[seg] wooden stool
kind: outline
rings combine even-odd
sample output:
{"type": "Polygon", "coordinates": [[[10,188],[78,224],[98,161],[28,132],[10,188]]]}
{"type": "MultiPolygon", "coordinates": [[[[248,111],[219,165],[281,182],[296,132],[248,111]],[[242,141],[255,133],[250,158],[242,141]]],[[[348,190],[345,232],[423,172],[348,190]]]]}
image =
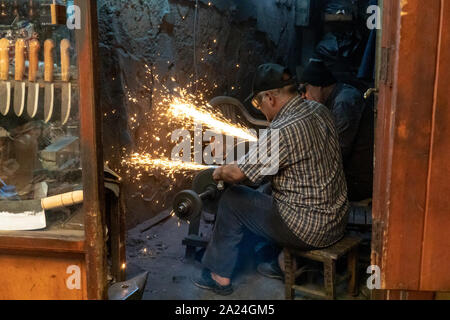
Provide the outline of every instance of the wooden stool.
{"type": "Polygon", "coordinates": [[[285,295],[287,300],[293,300],[295,296],[295,290],[299,291],[303,293],[322,297],[334,300],[336,297],[335,289],[337,284],[348,279],[348,291],[353,297],[358,295],[357,267],[358,257],[358,249],[361,239],[355,237],[347,236],[334,245],[325,249],[309,251],[302,251],[284,248],[285,270],[285,295]],[[295,284],[296,277],[295,262],[295,257],[301,257],[316,261],[322,262],[324,266],[324,283],[325,291],[321,291],[312,289],[305,286],[295,284]],[[348,253],[348,267],[346,276],[336,279],[336,264],[337,260],[348,253]]]}

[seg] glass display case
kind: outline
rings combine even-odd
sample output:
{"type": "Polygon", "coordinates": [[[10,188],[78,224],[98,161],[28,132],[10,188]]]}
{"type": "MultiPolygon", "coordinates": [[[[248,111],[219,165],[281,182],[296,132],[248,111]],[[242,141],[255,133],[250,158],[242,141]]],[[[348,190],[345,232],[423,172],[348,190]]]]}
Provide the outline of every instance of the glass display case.
{"type": "MultiPolygon", "coordinates": [[[[11,230],[18,234],[53,238],[61,237],[84,240],[84,222],[81,199],[75,199],[74,203],[59,203],[46,210],[40,208],[38,202],[28,200],[39,200],[58,195],[73,193],[83,189],[82,168],[80,153],[80,132],[78,70],[75,30],[70,30],[66,24],[52,24],[52,1],[2,1],[0,5],[0,21],[1,25],[0,36],[0,75],[2,82],[0,86],[0,195],[0,235],[11,234],[11,230]],[[23,213],[19,218],[16,213],[36,202],[36,209],[28,211],[28,217],[23,213]],[[17,207],[12,214],[5,209],[10,208],[15,202],[17,207]]],[[[69,1],[64,1],[58,6],[64,8],[74,4],[69,1]]],[[[64,20],[64,14],[60,13],[59,20],[64,20]]]]}
{"type": "Polygon", "coordinates": [[[85,0],[73,1],[10,1],[0,0],[0,267],[5,276],[0,282],[0,295],[1,299],[102,299],[106,297],[107,279],[123,280],[124,270],[123,220],[118,191],[110,184],[120,184],[110,171],[109,179],[105,179],[101,138],[101,113],[98,106],[97,61],[97,16],[96,1],[85,0]],[[106,191],[105,184],[117,192],[106,191]],[[109,201],[105,210],[105,197],[109,201]]]}

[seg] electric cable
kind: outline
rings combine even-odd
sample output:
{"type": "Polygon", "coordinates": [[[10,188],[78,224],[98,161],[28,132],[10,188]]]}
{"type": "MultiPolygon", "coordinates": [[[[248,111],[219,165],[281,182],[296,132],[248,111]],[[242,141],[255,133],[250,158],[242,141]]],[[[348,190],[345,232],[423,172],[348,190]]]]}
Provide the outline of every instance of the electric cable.
{"type": "Polygon", "coordinates": [[[198,10],[198,0],[195,0],[194,22],[193,40],[194,44],[194,74],[195,92],[193,93],[197,93],[198,85],[198,75],[197,56],[197,52],[196,54],[197,46],[197,30],[198,10]]]}

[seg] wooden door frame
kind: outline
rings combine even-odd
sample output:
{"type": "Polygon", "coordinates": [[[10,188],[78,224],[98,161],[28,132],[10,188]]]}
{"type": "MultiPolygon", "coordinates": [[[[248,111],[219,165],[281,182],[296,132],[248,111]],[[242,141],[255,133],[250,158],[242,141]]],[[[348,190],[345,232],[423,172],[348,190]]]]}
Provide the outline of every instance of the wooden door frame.
{"type": "Polygon", "coordinates": [[[81,28],[76,31],[79,75],[81,136],[81,152],[83,173],[84,202],[83,207],[85,223],[85,247],[86,253],[87,293],[88,299],[107,299],[107,262],[105,245],[105,210],[103,149],[102,136],[102,115],[99,102],[100,95],[99,90],[98,33],[97,0],[75,0],[74,4],[81,8],[81,28]]]}
{"type": "Polygon", "coordinates": [[[383,11],[383,34],[381,40],[379,95],[377,110],[373,207],[372,264],[381,267],[381,284],[383,289],[400,290],[387,292],[387,299],[392,292],[392,298],[425,297],[432,298],[434,294],[430,285],[421,280],[423,266],[422,255],[428,200],[433,126],[434,120],[438,54],[442,29],[442,11],[445,4],[441,1],[425,2],[417,0],[385,0],[383,11]]]}

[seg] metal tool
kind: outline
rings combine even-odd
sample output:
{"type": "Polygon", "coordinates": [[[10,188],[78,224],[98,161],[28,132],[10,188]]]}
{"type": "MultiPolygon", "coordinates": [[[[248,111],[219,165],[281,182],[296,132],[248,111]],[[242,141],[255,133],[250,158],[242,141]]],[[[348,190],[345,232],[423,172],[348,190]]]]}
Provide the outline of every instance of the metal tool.
{"type": "Polygon", "coordinates": [[[23,81],[25,65],[24,55],[25,43],[24,39],[17,39],[15,46],[15,74],[14,97],[14,112],[18,117],[22,116],[24,110],[25,102],[25,91],[26,85],[23,81]]]}
{"type": "Polygon", "coordinates": [[[70,70],[70,57],[69,53],[70,47],[70,41],[66,39],[63,39],[60,44],[61,54],[61,72],[62,81],[61,115],[61,119],[62,125],[66,124],[69,118],[71,110],[71,93],[70,70]]]}
{"type": "Polygon", "coordinates": [[[44,42],[44,77],[45,85],[44,108],[44,122],[47,123],[49,122],[53,114],[54,102],[54,86],[53,79],[54,63],[53,52],[55,45],[54,40],[49,39],[44,42]]]}
{"type": "Polygon", "coordinates": [[[40,87],[38,82],[36,82],[37,78],[38,69],[39,63],[39,58],[38,56],[40,48],[40,42],[36,39],[30,40],[29,49],[29,70],[28,81],[29,79],[28,88],[27,112],[30,117],[33,118],[36,116],[38,110],[39,94],[40,87]]]}
{"type": "Polygon", "coordinates": [[[83,202],[83,191],[75,191],[73,192],[67,193],[46,198],[39,200],[17,201],[0,201],[0,231],[20,231],[37,230],[46,228],[46,221],[45,210],[49,210],[67,207],[78,204],[83,202]]]}
{"type": "Polygon", "coordinates": [[[223,182],[217,183],[213,178],[213,173],[215,169],[208,169],[201,172],[197,175],[195,177],[192,184],[192,190],[184,190],[177,194],[173,202],[173,210],[178,218],[189,221],[198,217],[204,208],[211,213],[215,213],[217,210],[217,201],[208,201],[210,200],[214,200],[218,197],[220,192],[219,187],[223,190],[223,182]]]}
{"type": "Polygon", "coordinates": [[[11,84],[9,81],[9,40],[3,37],[0,41],[0,113],[5,116],[8,114],[10,108],[11,90],[11,84]]]}
{"type": "Polygon", "coordinates": [[[188,236],[183,239],[182,244],[186,246],[185,259],[190,260],[196,259],[197,253],[197,247],[206,247],[209,240],[200,235],[200,223],[202,218],[202,212],[210,213],[203,215],[204,220],[208,222],[213,222],[218,210],[219,200],[225,187],[224,182],[216,182],[213,178],[213,174],[216,168],[210,168],[200,172],[194,177],[192,185],[192,190],[185,190],[177,194],[173,202],[173,211],[178,218],[182,220],[188,221],[189,225],[188,236]]]}
{"type": "Polygon", "coordinates": [[[146,285],[149,272],[145,272],[129,280],[123,282],[119,282],[112,285],[108,290],[108,296],[109,300],[142,300],[142,297],[145,290],[146,285]]]}

